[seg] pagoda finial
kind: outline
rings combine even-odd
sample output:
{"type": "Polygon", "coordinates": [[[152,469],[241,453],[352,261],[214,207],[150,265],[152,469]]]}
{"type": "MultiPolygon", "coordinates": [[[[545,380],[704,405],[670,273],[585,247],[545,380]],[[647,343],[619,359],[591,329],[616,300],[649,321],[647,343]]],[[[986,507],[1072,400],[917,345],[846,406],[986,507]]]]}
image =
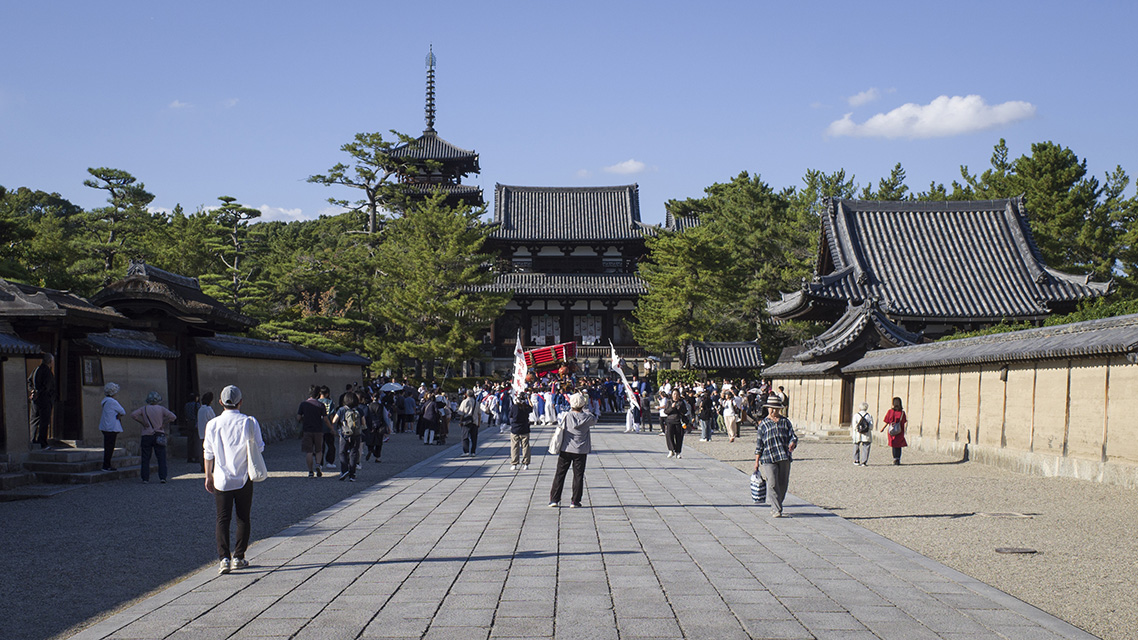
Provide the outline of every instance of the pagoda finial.
{"type": "Polygon", "coordinates": [[[435,90],[434,69],[436,62],[436,58],[433,52],[433,45],[431,45],[428,55],[426,58],[427,72],[426,114],[426,122],[427,126],[426,131],[434,132],[435,108],[435,90]]]}

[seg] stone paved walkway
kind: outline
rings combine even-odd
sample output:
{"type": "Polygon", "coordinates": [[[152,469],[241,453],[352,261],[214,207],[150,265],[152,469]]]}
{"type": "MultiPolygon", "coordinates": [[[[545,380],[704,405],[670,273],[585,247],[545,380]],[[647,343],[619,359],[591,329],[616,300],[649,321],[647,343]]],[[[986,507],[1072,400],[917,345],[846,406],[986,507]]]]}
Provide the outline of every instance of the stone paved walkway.
{"type": "Polygon", "coordinates": [[[1071,625],[821,509],[788,496],[785,519],[773,519],[750,503],[746,474],[692,450],[679,460],[665,459],[663,437],[623,434],[616,425],[601,425],[594,430],[595,453],[588,458],[584,509],[546,507],[555,459],[544,452],[548,431],[536,435],[531,470],[511,472],[505,438],[486,441],[475,459],[461,458],[455,446],[250,548],[250,569],[218,577],[215,569],[200,572],[157,595],[74,636],[79,639],[224,638],[557,638],[561,639],[710,638],[1093,638],[1071,625]]]}

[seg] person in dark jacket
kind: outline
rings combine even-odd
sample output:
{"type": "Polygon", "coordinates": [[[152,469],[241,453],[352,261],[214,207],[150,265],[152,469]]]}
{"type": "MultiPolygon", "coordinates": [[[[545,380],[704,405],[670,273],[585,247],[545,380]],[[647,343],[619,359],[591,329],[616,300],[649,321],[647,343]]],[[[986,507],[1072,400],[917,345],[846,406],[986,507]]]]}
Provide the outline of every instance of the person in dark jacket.
{"type": "Polygon", "coordinates": [[[682,398],[679,390],[675,389],[665,401],[663,412],[664,416],[664,428],[668,450],[668,457],[682,458],[682,452],[684,433],[684,423],[687,416],[686,404],[682,398]]]}
{"type": "Polygon", "coordinates": [[[716,415],[715,404],[710,389],[705,389],[697,401],[697,415],[701,428],[701,442],[710,442],[716,415]]]}
{"type": "Polygon", "coordinates": [[[514,397],[509,409],[509,418],[511,437],[511,470],[517,470],[520,463],[523,470],[528,470],[531,459],[530,440],[530,417],[532,410],[526,395],[522,393],[514,397]]]}
{"type": "Polygon", "coordinates": [[[49,448],[48,441],[48,433],[50,429],[52,413],[56,396],[56,379],[53,371],[54,359],[53,355],[49,353],[44,353],[40,364],[33,372],[27,381],[30,404],[29,426],[34,433],[34,442],[39,444],[42,450],[49,448]]]}

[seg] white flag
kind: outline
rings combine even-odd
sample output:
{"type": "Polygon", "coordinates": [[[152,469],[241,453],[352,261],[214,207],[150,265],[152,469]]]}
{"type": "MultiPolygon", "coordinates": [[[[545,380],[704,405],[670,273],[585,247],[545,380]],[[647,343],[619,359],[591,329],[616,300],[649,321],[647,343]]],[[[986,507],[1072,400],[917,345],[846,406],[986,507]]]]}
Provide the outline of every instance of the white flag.
{"type": "Polygon", "coordinates": [[[522,346],[520,328],[519,328],[515,345],[514,356],[514,370],[512,382],[512,389],[515,394],[523,394],[526,388],[526,381],[527,367],[522,346]]]}

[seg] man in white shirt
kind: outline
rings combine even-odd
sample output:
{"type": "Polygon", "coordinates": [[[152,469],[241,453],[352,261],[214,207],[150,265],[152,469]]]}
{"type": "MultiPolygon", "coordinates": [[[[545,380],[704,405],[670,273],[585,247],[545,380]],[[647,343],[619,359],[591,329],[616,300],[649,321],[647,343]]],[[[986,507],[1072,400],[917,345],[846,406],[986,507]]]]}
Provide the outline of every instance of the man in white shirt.
{"type": "Polygon", "coordinates": [[[219,401],[224,410],[222,414],[207,423],[203,447],[203,456],[205,460],[205,489],[215,495],[216,511],[216,542],[220,561],[219,574],[229,573],[231,569],[240,569],[249,566],[244,557],[250,537],[250,516],[254,484],[249,478],[247,441],[251,433],[257,447],[263,452],[264,444],[259,424],[256,419],[240,412],[242,393],[236,386],[230,385],[221,390],[219,401]],[[230,560],[230,521],[235,510],[237,521],[237,538],[230,560]]]}

